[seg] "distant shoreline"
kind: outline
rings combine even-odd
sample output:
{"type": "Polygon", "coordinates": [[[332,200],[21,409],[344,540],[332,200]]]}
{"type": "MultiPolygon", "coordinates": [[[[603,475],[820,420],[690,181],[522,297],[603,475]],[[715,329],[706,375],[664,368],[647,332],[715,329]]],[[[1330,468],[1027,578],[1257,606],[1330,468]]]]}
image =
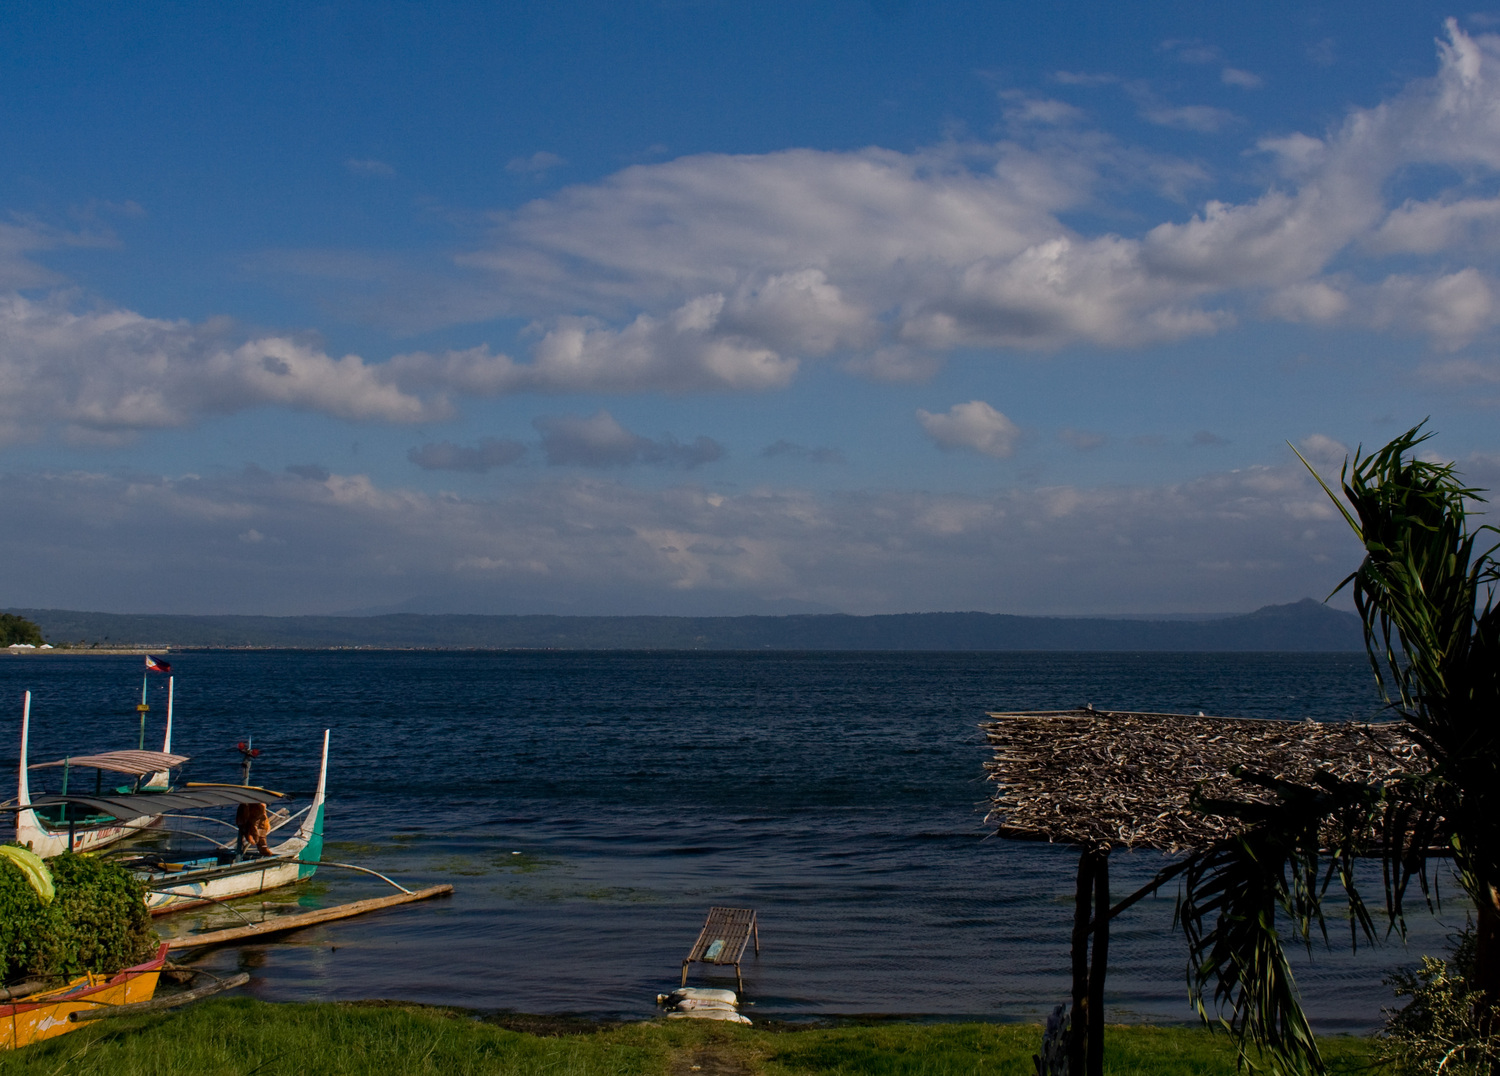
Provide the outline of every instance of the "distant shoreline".
{"type": "Polygon", "coordinates": [[[61,655],[84,656],[137,656],[169,653],[173,648],[168,646],[148,647],[87,647],[60,645],[55,645],[48,649],[14,649],[7,647],[0,647],[0,651],[12,656],[39,657],[47,657],[61,655]]]}
{"type": "Polygon", "coordinates": [[[72,652],[127,654],[171,649],[428,650],[856,651],[1361,652],[1364,648],[1363,628],[1355,615],[1306,599],[1291,604],[1267,606],[1248,614],[1199,620],[1098,617],[1041,617],[979,612],[902,613],[861,616],[838,614],[755,615],[718,617],[401,614],[358,616],[288,616],[121,614],[49,609],[7,609],[35,623],[49,641],[72,652]]]}

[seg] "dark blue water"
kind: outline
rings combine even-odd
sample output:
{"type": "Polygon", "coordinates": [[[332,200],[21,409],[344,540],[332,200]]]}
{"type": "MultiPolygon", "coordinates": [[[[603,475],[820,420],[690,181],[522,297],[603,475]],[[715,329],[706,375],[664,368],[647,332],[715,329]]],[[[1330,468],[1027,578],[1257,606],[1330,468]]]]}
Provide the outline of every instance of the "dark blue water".
{"type": "MultiPolygon", "coordinates": [[[[332,728],[326,856],[392,873],[409,886],[452,882],[456,896],[207,956],[208,966],[251,970],[253,992],[268,999],[388,998],[537,1012],[651,1015],[655,994],[673,984],[707,907],[718,903],[759,909],[764,951],[746,964],[747,996],[762,1016],[889,1012],[1008,1019],[1034,1018],[1065,998],[1075,853],[1066,848],[985,838],[982,721],[987,710],[1095,706],[1259,717],[1370,718],[1380,709],[1362,655],[199,652],[172,655],[177,691],[175,750],[192,756],[188,780],[237,780],[235,742],[251,735],[264,752],[252,778],[271,787],[311,790],[322,728],[332,728]]],[[[33,759],[135,745],[141,658],[64,656],[0,658],[0,743],[16,743],[21,690],[33,690],[33,759]]],[[[1116,920],[1108,995],[1112,1018],[1187,1021],[1184,944],[1171,927],[1172,892],[1116,920]]],[[[1315,953],[1298,971],[1310,1012],[1324,1030],[1371,1028],[1390,999],[1381,971],[1436,949],[1464,917],[1457,903],[1438,921],[1417,916],[1411,946],[1315,953]]],[[[312,885],[274,899],[315,907],[378,894],[379,881],[326,868],[312,885]]],[[[1162,862],[1156,855],[1115,855],[1112,871],[1118,895],[1146,881],[1162,862]]],[[[159,746],[164,683],[153,677],[148,746],[159,746]]]]}

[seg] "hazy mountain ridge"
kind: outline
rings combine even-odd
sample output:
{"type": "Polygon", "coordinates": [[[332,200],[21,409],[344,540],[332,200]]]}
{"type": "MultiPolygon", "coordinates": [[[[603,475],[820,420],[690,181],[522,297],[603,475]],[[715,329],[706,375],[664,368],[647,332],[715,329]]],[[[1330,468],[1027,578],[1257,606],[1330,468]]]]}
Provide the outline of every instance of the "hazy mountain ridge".
{"type": "Polygon", "coordinates": [[[1160,620],[1022,616],[969,612],[872,615],[816,614],[729,617],[389,614],[364,617],[119,614],[39,609],[7,609],[37,623],[50,642],[183,647],[517,649],[896,650],[1353,651],[1364,649],[1358,617],[1306,599],[1292,604],[1266,606],[1250,614],[1202,620],[1160,620]]]}

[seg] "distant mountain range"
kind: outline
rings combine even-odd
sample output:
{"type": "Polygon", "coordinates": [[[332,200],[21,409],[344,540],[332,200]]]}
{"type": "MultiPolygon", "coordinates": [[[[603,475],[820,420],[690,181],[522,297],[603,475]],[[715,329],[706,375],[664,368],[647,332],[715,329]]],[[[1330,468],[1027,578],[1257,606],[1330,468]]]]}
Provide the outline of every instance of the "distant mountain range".
{"type": "Polygon", "coordinates": [[[1249,614],[1201,620],[1170,620],[1018,616],[972,612],[873,615],[815,614],[717,617],[401,614],[362,616],[218,616],[113,614],[41,609],[8,609],[38,624],[50,643],[191,648],[323,648],[744,650],[1139,651],[1362,651],[1362,628],[1356,616],[1306,599],[1292,604],[1267,606],[1249,614]]]}

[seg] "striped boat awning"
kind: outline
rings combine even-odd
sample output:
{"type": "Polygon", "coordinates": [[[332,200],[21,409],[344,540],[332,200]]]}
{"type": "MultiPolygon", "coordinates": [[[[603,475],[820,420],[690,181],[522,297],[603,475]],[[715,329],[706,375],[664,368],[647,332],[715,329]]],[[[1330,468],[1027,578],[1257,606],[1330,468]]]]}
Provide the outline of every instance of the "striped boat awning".
{"type": "Polygon", "coordinates": [[[121,819],[155,816],[174,811],[193,810],[250,803],[270,803],[285,797],[282,793],[256,787],[224,785],[166,792],[122,795],[54,795],[38,797],[26,805],[11,803],[4,805],[0,810],[9,812],[71,804],[82,806],[92,811],[121,819]]]}
{"type": "Polygon", "coordinates": [[[35,769],[66,766],[91,768],[131,775],[147,775],[177,767],[188,761],[188,757],[160,752],[140,750],[124,750],[93,755],[73,756],[60,760],[33,764],[28,768],[35,769]]]}

